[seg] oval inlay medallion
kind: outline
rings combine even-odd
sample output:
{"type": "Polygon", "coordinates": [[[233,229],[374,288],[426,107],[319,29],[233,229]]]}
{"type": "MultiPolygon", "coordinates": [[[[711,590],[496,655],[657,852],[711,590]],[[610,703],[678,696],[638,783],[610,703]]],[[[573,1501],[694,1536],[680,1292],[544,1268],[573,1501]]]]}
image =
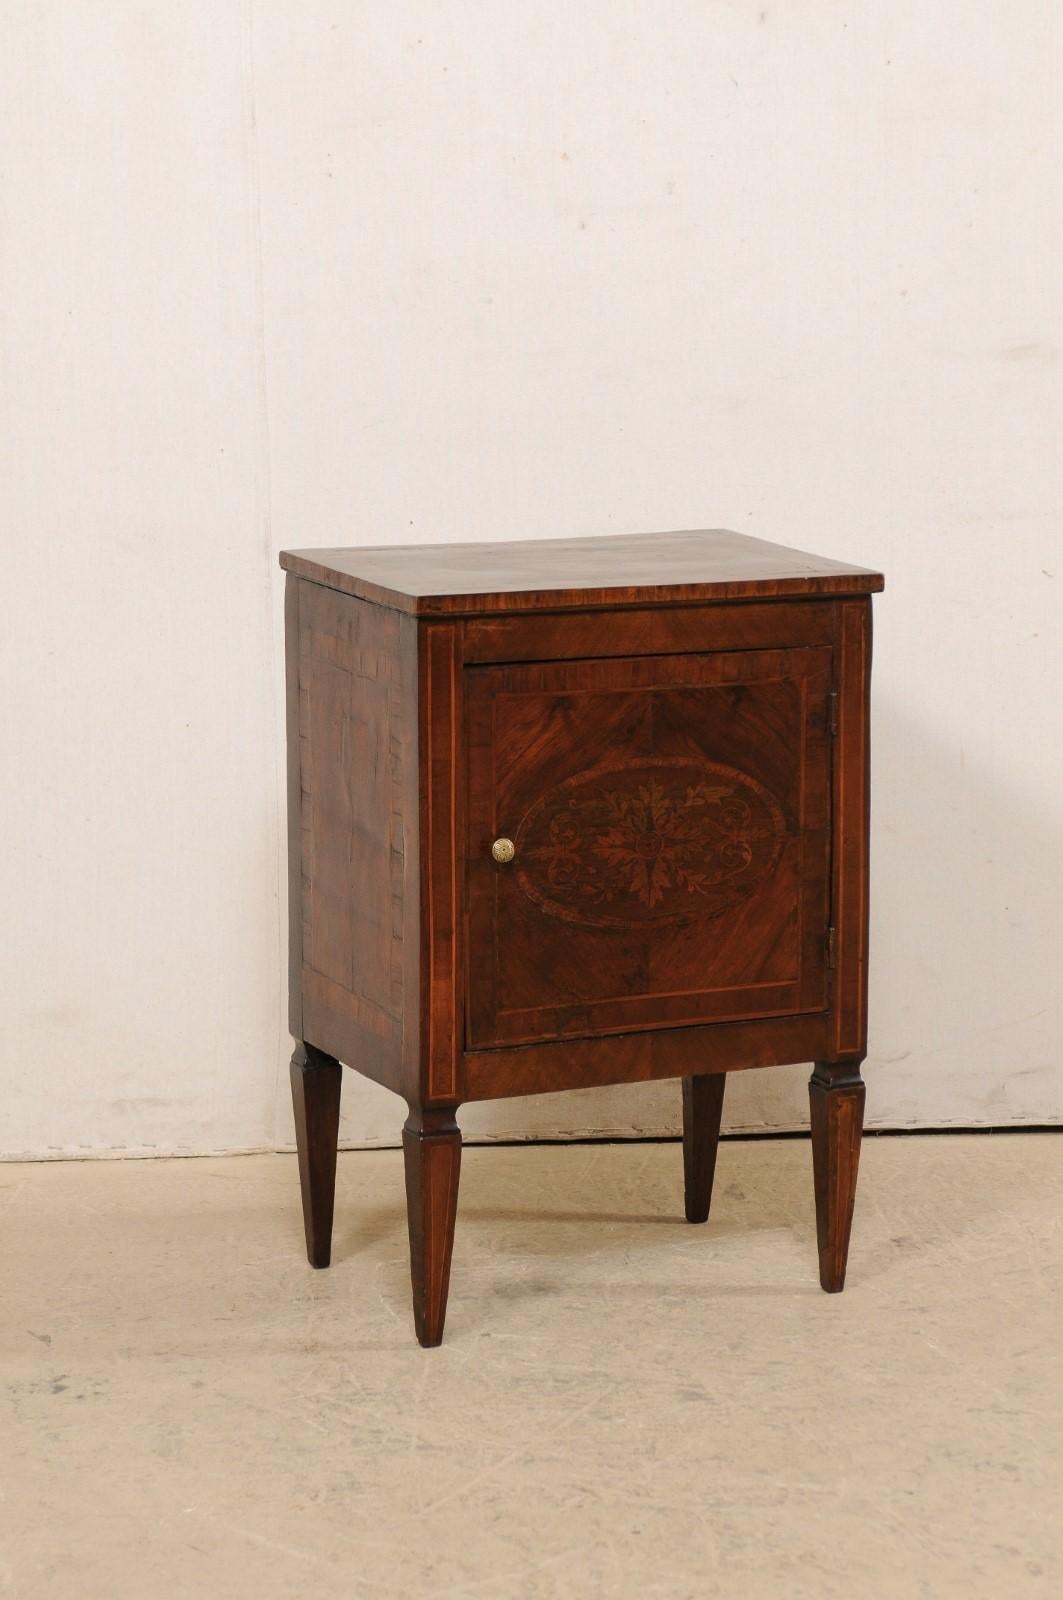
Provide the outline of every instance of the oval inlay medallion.
{"type": "Polygon", "coordinates": [[[523,892],[550,916],[590,926],[631,927],[717,915],[748,897],[755,884],[775,868],[786,832],[785,820],[776,799],[750,775],[717,763],[680,758],[651,758],[623,765],[601,765],[569,778],[545,794],[522,819],[516,835],[516,878],[523,892]]]}

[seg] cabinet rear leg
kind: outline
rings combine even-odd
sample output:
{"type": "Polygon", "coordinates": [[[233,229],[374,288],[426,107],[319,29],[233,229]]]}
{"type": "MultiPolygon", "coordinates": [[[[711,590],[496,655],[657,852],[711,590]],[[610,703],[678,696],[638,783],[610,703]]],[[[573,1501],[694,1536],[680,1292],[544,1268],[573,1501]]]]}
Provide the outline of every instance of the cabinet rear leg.
{"type": "Polygon", "coordinates": [[[445,1319],[456,1216],[462,1138],[455,1120],[456,1107],[442,1111],[412,1111],[403,1129],[403,1137],[414,1315],[417,1337],[422,1346],[429,1347],[441,1344],[445,1319]]]}
{"type": "Polygon", "coordinates": [[[709,1215],[719,1139],[726,1073],[687,1076],[682,1081],[683,1105],[683,1142],[686,1219],[692,1223],[705,1222],[709,1215]]]}
{"type": "Polygon", "coordinates": [[[291,1078],[307,1257],[313,1266],[323,1268],[330,1264],[336,1172],[342,1068],[338,1061],[308,1044],[302,1043],[294,1050],[291,1063],[291,1078]]]}
{"type": "Polygon", "coordinates": [[[817,1062],[809,1084],[812,1146],[818,1245],[821,1286],[829,1293],[843,1290],[854,1206],[863,1123],[865,1089],[858,1063],[838,1064],[817,1062]]]}

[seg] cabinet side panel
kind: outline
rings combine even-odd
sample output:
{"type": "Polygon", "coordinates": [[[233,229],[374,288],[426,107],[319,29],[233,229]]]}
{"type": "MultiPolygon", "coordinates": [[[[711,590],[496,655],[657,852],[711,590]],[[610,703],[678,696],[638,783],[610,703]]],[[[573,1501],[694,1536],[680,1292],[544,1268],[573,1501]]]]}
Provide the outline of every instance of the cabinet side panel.
{"type": "Polygon", "coordinates": [[[302,1037],[392,1087],[401,1087],[403,1024],[410,975],[405,924],[408,829],[412,827],[416,855],[416,732],[411,710],[413,692],[399,614],[304,581],[298,601],[299,903],[302,911],[300,973],[302,1037]],[[409,815],[411,772],[414,785],[413,817],[409,815]]]}
{"type": "Polygon", "coordinates": [[[461,758],[463,711],[462,623],[421,624],[420,645],[421,803],[422,869],[421,873],[423,1006],[420,1045],[424,1064],[420,1093],[424,1105],[454,1105],[462,1099],[461,1058],[464,1033],[462,986],[464,922],[460,865],[464,823],[464,773],[461,758]]]}
{"type": "Polygon", "coordinates": [[[299,727],[299,621],[302,581],[288,574],[285,586],[285,617],[286,732],[287,782],[288,911],[289,966],[288,975],[289,1028],[293,1038],[302,1039],[302,918],[301,815],[301,773],[299,727]]]}
{"type": "Polygon", "coordinates": [[[837,949],[833,1002],[833,1058],[862,1057],[866,1052],[869,894],[870,742],[871,600],[867,599],[839,602],[837,665],[838,715],[834,784],[834,860],[833,915],[837,949]]]}

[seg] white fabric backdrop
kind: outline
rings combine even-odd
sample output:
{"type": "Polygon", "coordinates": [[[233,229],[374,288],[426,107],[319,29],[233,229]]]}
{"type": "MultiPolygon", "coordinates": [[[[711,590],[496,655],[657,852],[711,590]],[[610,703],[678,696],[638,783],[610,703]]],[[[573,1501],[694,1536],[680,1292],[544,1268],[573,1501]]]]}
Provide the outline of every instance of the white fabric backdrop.
{"type": "MultiPolygon", "coordinates": [[[[885,569],[889,586],[877,609],[871,1122],[891,1126],[1063,1121],[1063,719],[1060,715],[1063,476],[1061,11],[1048,0],[668,1],[650,5],[186,0],[184,5],[45,0],[8,9],[0,67],[4,162],[0,311],[6,360],[0,424],[4,551],[4,1064],[0,1148],[5,1155],[239,1149],[289,1142],[283,995],[280,546],[561,535],[722,524],[885,569]]],[[[469,1109],[470,1134],[675,1129],[675,1084],[469,1109]]],[[[805,1118],[804,1069],[733,1080],[730,1126],[795,1126],[805,1118]]],[[[403,1110],[387,1093],[348,1076],[343,1134],[352,1142],[394,1140],[403,1110]]]]}

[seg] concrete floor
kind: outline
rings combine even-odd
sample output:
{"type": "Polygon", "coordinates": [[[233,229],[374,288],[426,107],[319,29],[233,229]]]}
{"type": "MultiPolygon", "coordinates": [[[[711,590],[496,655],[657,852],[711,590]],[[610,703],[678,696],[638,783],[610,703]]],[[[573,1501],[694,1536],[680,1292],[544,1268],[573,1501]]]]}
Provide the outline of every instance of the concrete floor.
{"type": "Polygon", "coordinates": [[[396,1151],[342,1156],[334,1268],[315,1274],[303,1261],[294,1159],[281,1157],[0,1166],[3,1296],[0,1314],[0,1593],[20,1600],[423,1596],[662,1597],[1055,1597],[1063,1593],[1063,1138],[1047,1134],[866,1140],[847,1292],[828,1298],[817,1287],[808,1142],[724,1143],[712,1222],[699,1229],[681,1221],[681,1155],[675,1144],[466,1149],[447,1338],[441,1350],[421,1352],[410,1323],[401,1158],[396,1151]]]}

